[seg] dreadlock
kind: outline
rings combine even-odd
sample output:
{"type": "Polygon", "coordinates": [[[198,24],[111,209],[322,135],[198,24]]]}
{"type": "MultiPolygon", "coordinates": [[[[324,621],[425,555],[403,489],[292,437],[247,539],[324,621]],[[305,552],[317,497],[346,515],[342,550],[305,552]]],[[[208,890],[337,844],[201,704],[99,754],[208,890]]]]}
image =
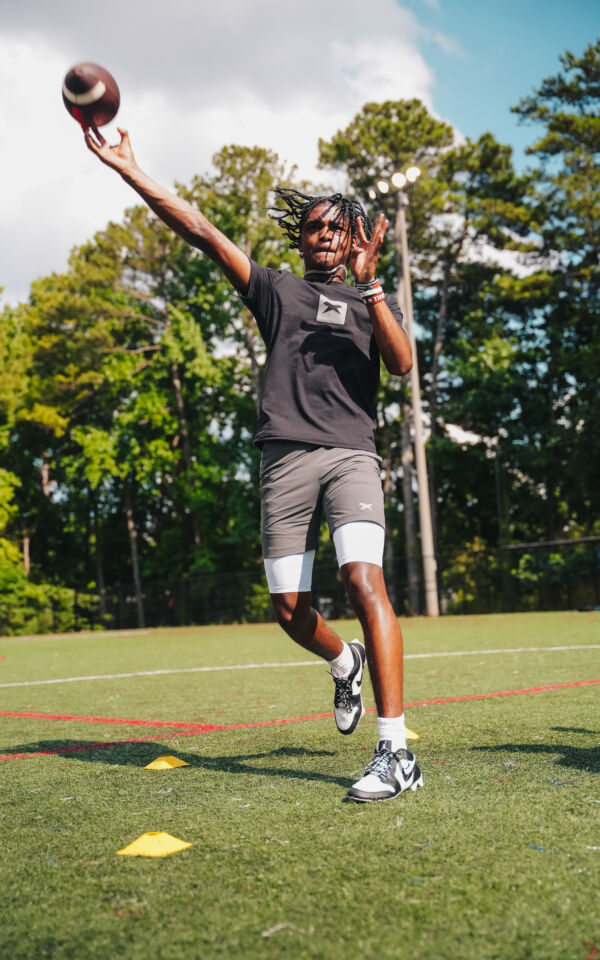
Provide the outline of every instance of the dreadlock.
{"type": "Polygon", "coordinates": [[[306,195],[294,189],[278,187],[274,190],[277,200],[281,200],[284,206],[269,207],[268,213],[279,225],[290,241],[290,248],[295,249],[299,247],[303,228],[309,213],[317,206],[323,203],[327,203],[339,209],[341,219],[348,218],[352,237],[357,237],[357,217],[362,220],[367,237],[370,238],[373,228],[373,224],[360,202],[337,193],[331,195],[315,196],[306,195]]]}

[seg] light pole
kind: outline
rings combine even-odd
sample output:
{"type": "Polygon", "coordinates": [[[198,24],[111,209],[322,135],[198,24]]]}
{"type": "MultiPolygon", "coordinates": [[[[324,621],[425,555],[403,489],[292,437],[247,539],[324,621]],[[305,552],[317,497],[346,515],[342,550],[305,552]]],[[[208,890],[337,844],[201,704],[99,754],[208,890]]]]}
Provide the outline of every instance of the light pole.
{"type": "MultiPolygon", "coordinates": [[[[394,229],[394,244],[399,262],[402,266],[402,275],[399,279],[399,297],[405,318],[407,335],[411,346],[413,363],[410,373],[411,397],[413,416],[415,456],[418,487],[418,501],[425,594],[426,616],[439,616],[439,607],[436,572],[437,568],[434,546],[429,488],[422,420],[422,412],[418,358],[414,333],[413,305],[408,253],[407,228],[405,210],[408,199],[401,189],[408,183],[416,182],[421,170],[413,166],[404,173],[395,173],[391,178],[392,185],[397,189],[397,208],[394,229]]],[[[381,194],[388,194],[391,185],[383,179],[376,184],[381,194]]],[[[369,190],[370,199],[376,199],[375,190],[369,190]]]]}

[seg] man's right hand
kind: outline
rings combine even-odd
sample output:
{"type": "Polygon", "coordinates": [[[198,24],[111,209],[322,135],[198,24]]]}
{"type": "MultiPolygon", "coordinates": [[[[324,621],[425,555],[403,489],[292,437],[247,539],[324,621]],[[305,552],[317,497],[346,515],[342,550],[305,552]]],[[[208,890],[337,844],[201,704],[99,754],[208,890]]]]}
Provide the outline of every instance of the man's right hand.
{"type": "Polygon", "coordinates": [[[195,207],[178,195],[171,192],[154,181],[141,170],[134,157],[127,130],[117,128],[121,138],[119,144],[111,146],[96,128],[88,128],[83,132],[87,146],[103,163],[120,173],[123,178],[142,198],[159,218],[187,242],[199,249],[215,262],[239,293],[245,295],[249,287],[251,267],[249,258],[219,230],[195,207]]]}
{"type": "Polygon", "coordinates": [[[110,145],[96,127],[89,127],[84,129],[84,135],[87,146],[105,164],[123,174],[131,171],[136,167],[136,163],[131,146],[128,132],[121,128],[117,128],[120,138],[120,143],[114,146],[110,145]]]}

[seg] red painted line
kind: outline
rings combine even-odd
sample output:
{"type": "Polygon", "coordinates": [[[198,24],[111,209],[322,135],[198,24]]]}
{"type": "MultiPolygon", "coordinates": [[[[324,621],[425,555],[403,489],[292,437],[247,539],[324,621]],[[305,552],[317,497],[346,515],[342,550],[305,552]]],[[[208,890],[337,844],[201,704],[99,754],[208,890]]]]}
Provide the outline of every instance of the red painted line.
{"type": "Polygon", "coordinates": [[[0,711],[0,717],[17,717],[64,721],[89,722],[93,723],[156,727],[174,727],[186,729],[205,726],[201,723],[179,722],[170,721],[112,718],[97,716],[84,716],[61,714],[48,714],[33,712],[20,713],[5,711],[0,711]]]}
{"type": "Polygon", "coordinates": [[[197,732],[210,732],[218,730],[238,729],[248,727],[270,726],[333,717],[331,712],[320,714],[256,722],[252,723],[222,724],[209,724],[201,722],[184,722],[115,718],[109,718],[94,716],[85,716],[21,712],[0,711],[0,717],[21,718],[31,718],[55,721],[70,721],[91,723],[125,725],[149,727],[164,727],[175,728],[197,732]]]}
{"type": "MultiPolygon", "coordinates": [[[[210,724],[199,722],[149,720],[93,716],[86,716],[62,714],[50,714],[35,712],[0,711],[0,717],[23,718],[31,718],[58,721],[68,721],[133,726],[174,728],[199,732],[211,732],[217,730],[240,729],[250,727],[268,726],[328,718],[333,716],[333,712],[249,723],[225,724],[210,724]]],[[[416,701],[404,704],[406,708],[502,697],[544,692],[600,683],[600,678],[550,685],[495,692],[416,701]]],[[[375,708],[368,708],[366,712],[374,712],[375,708]]]]}
{"type": "MultiPolygon", "coordinates": [[[[9,760],[69,753],[147,742],[182,736],[189,736],[211,732],[257,728],[329,718],[333,716],[331,712],[298,717],[246,723],[224,724],[195,724],[182,722],[129,720],[118,718],[81,717],[69,715],[60,715],[33,713],[0,712],[0,716],[19,718],[31,718],[53,720],[67,720],[84,722],[163,727],[178,727],[177,732],[146,737],[115,741],[106,741],[36,752],[0,755],[0,762],[9,760]]],[[[504,691],[416,701],[404,704],[406,708],[470,701],[545,692],[600,684],[600,678],[558,684],[504,691]]],[[[366,712],[375,712],[375,708],[368,708],[366,712]]]]}
{"type": "Polygon", "coordinates": [[[550,685],[489,693],[460,696],[459,697],[439,698],[423,701],[417,701],[410,703],[406,703],[405,707],[412,707],[459,702],[481,699],[497,698],[502,697],[545,692],[596,684],[600,684],[600,678],[559,684],[550,685]]]}

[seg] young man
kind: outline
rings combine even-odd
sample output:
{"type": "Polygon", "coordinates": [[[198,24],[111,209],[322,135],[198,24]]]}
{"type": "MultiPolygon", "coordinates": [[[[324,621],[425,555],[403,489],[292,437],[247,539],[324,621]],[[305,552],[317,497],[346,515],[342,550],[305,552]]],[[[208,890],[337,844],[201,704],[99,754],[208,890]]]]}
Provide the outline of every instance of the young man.
{"type": "Polygon", "coordinates": [[[379,740],[363,777],[348,790],[348,798],[360,802],[391,799],[408,789],[415,790],[424,782],[414,756],[407,749],[402,699],[403,653],[401,630],[386,593],[382,569],[384,534],[383,496],[374,439],[374,405],[381,357],[390,373],[402,375],[412,367],[411,351],[396,301],[384,295],[375,273],[388,222],[381,214],[373,227],[359,203],[336,194],[330,197],[307,197],[294,190],[276,190],[280,205],[270,211],[303,258],[306,270],[303,280],[289,272],[266,269],[251,261],[197,209],[151,180],[136,164],[127,132],[120,129],[120,144],[111,147],[97,131],[85,131],[87,147],[107,165],[118,171],[163,221],[218,265],[253,313],[268,351],[256,440],[263,450],[261,464],[262,538],[267,580],[277,620],[292,639],[328,662],[335,683],[334,714],[340,733],[352,734],[364,713],[361,686],[366,657],[377,704],[379,740]],[[325,514],[348,596],[360,622],[365,642],[344,643],[311,605],[311,579],[321,513],[325,514]],[[352,271],[356,287],[344,283],[347,267],[352,271]]]}

